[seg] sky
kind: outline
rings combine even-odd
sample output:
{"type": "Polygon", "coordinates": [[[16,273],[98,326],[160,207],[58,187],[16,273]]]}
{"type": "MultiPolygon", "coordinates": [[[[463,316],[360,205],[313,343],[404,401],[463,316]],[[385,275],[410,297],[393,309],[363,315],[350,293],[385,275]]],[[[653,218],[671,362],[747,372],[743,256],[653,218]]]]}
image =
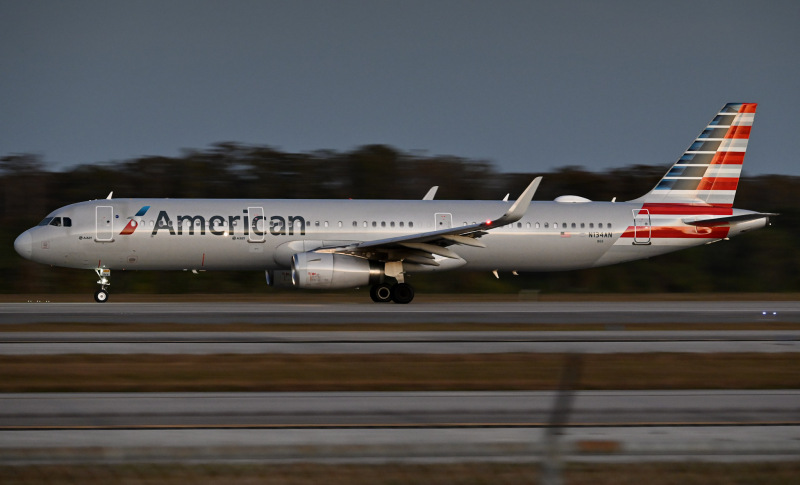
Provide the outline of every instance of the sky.
{"type": "Polygon", "coordinates": [[[192,0],[82,1],[0,0],[0,156],[28,152],[40,155],[51,169],[62,170],[76,165],[126,160],[151,155],[178,156],[182,149],[204,149],[216,142],[231,141],[300,152],[328,149],[347,151],[366,144],[387,144],[402,150],[491,161],[500,172],[536,173],[577,165],[596,171],[636,164],[669,164],[676,160],[726,102],[759,102],[744,173],[800,175],[798,123],[800,100],[800,1],[504,1],[370,0],[348,1],[192,0]]]}

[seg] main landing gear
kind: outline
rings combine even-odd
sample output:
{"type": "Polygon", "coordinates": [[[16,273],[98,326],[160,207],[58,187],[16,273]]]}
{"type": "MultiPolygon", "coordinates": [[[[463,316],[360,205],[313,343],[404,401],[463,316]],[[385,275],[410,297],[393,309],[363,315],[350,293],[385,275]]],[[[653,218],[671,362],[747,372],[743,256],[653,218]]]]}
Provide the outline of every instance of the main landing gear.
{"type": "Polygon", "coordinates": [[[399,304],[406,304],[411,302],[414,297],[414,291],[412,286],[406,283],[397,283],[393,285],[386,283],[380,283],[382,284],[373,285],[370,289],[370,296],[374,302],[381,303],[386,303],[392,301],[399,304]]]}
{"type": "Polygon", "coordinates": [[[109,293],[107,290],[107,286],[110,286],[109,278],[111,273],[110,269],[96,268],[95,271],[99,278],[100,279],[96,282],[102,286],[99,290],[95,292],[94,297],[95,301],[99,303],[103,303],[107,301],[109,297],[109,293]]]}

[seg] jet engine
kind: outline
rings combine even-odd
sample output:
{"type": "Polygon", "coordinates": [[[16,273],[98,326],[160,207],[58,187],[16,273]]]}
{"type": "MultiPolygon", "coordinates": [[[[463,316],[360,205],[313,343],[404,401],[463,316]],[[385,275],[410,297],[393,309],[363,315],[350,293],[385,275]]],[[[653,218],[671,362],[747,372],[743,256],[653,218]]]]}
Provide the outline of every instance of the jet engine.
{"type": "Polygon", "coordinates": [[[384,264],[357,257],[339,254],[312,252],[297,253],[292,257],[291,270],[292,283],[298,288],[323,289],[344,289],[382,282],[384,274],[384,264]]]}

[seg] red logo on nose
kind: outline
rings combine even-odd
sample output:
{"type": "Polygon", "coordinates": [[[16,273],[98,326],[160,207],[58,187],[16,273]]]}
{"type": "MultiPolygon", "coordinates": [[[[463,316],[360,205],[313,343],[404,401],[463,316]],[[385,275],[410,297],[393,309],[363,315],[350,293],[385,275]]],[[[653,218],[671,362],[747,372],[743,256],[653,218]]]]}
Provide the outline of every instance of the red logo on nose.
{"type": "MultiPolygon", "coordinates": [[[[120,233],[120,235],[129,235],[134,233],[139,224],[134,218],[131,218],[126,226],[120,233]]],[[[141,217],[149,210],[150,206],[143,206],[136,214],[134,217],[141,217]]]]}

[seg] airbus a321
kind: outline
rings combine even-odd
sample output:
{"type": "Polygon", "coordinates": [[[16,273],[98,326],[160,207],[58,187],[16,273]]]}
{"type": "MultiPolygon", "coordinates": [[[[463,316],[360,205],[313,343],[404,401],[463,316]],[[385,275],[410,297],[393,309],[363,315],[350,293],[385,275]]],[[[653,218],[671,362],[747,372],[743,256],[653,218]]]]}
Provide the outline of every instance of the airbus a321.
{"type": "Polygon", "coordinates": [[[19,235],[13,246],[25,259],[54,266],[92,270],[99,276],[96,302],[108,301],[111,270],[265,271],[268,285],[325,290],[369,286],[373,302],[411,303],[415,290],[405,281],[408,274],[456,270],[532,272],[583,269],[637,260],[729,238],[768,225],[770,214],[732,208],[756,108],[755,103],[733,103],[725,105],[651,191],[628,202],[594,202],[578,196],[562,196],[552,201],[531,201],[542,177],[535,178],[515,201],[434,201],[434,189],[421,200],[115,199],[111,198],[76,203],[55,210],[36,226],[19,235]]]}

